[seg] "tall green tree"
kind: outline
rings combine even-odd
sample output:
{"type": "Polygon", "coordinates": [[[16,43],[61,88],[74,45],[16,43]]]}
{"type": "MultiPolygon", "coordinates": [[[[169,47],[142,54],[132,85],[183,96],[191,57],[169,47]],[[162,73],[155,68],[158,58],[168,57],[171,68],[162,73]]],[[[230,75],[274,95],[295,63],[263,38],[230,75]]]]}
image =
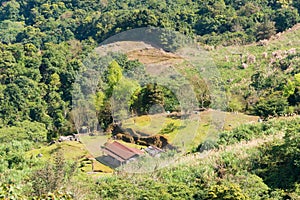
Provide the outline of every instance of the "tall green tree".
{"type": "Polygon", "coordinates": [[[134,102],[133,106],[133,110],[137,112],[139,114],[148,114],[150,110],[154,106],[158,105],[159,106],[163,106],[164,104],[164,97],[163,92],[161,87],[155,83],[153,84],[148,84],[143,88],[141,90],[136,101],[134,102]]]}

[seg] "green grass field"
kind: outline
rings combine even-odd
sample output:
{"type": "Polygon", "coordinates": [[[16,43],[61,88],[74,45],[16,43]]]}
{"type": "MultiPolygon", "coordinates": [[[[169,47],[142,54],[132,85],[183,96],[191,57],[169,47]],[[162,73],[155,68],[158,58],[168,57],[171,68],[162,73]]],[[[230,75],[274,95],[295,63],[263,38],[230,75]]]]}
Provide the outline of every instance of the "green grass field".
{"type": "Polygon", "coordinates": [[[236,113],[220,112],[212,110],[208,110],[197,114],[193,114],[190,119],[186,120],[169,118],[162,114],[145,116],[135,117],[135,119],[131,119],[127,120],[123,123],[124,128],[129,128],[146,133],[150,135],[162,134],[167,137],[171,144],[180,145],[178,146],[184,145],[187,150],[194,148],[206,139],[216,137],[217,132],[224,130],[230,130],[242,124],[247,123],[253,123],[257,122],[258,118],[257,116],[251,116],[240,113],[236,113]],[[182,144],[183,141],[186,144],[182,144]]]}
{"type": "Polygon", "coordinates": [[[81,135],[80,138],[80,140],[85,147],[88,151],[89,153],[95,157],[101,156],[102,154],[100,147],[104,145],[108,140],[111,137],[108,135],[97,135],[93,136],[87,135],[81,135]]]}
{"type": "MultiPolygon", "coordinates": [[[[42,154],[41,161],[46,162],[52,162],[54,156],[56,152],[62,153],[63,154],[66,161],[76,161],[79,163],[78,166],[81,171],[86,172],[92,172],[92,167],[91,160],[88,158],[93,158],[89,151],[84,144],[79,142],[73,141],[65,141],[67,142],[58,143],[48,146],[44,146],[40,148],[36,149],[34,149],[26,153],[26,155],[29,159],[31,157],[35,157],[39,154],[42,154]]],[[[94,161],[94,170],[97,171],[105,173],[112,173],[113,171],[112,169],[96,161],[94,161]]],[[[100,147],[99,145],[98,150],[100,153],[100,147]]]]}

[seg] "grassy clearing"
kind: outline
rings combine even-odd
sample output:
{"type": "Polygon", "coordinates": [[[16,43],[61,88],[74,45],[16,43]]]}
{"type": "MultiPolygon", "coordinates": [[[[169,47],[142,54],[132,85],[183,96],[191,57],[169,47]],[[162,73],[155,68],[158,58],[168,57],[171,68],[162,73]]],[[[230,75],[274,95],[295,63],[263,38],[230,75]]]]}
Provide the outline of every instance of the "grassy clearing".
{"type": "MultiPolygon", "coordinates": [[[[26,157],[30,158],[31,157],[36,157],[38,154],[42,154],[42,157],[40,158],[42,162],[52,162],[54,157],[55,153],[60,152],[62,152],[66,161],[75,161],[79,163],[79,169],[84,172],[92,172],[92,161],[88,159],[94,157],[90,155],[90,154],[86,146],[81,143],[73,141],[69,141],[67,142],[57,143],[49,146],[45,146],[38,149],[34,149],[26,153],[26,157]]],[[[94,161],[94,170],[98,172],[111,173],[114,171],[110,168],[96,161],[94,161]]],[[[100,147],[98,149],[99,153],[100,151],[100,147]]]]}
{"type": "Polygon", "coordinates": [[[137,117],[133,119],[126,120],[123,124],[124,128],[129,128],[149,134],[149,135],[162,134],[167,137],[170,143],[181,146],[184,145],[189,150],[197,146],[206,139],[210,138],[215,137],[219,131],[226,130],[230,130],[242,124],[247,123],[256,123],[259,117],[246,115],[241,113],[234,113],[220,112],[212,110],[208,110],[197,114],[193,114],[190,120],[177,119],[167,118],[167,116],[162,114],[150,116],[145,116],[137,117]],[[133,123],[134,119],[136,123],[133,123]],[[186,144],[182,144],[183,141],[186,144]]]}
{"type": "Polygon", "coordinates": [[[147,134],[152,135],[157,134],[161,129],[166,122],[166,115],[144,115],[146,116],[135,117],[127,120],[123,122],[123,126],[126,128],[131,128],[137,131],[141,131],[147,134]]]}
{"type": "Polygon", "coordinates": [[[46,161],[48,160],[52,160],[53,155],[57,152],[63,152],[64,156],[66,160],[78,160],[78,159],[83,157],[88,154],[88,152],[82,144],[78,142],[72,141],[67,141],[69,142],[57,143],[49,146],[45,146],[38,149],[34,149],[28,152],[27,153],[26,155],[30,157],[31,156],[38,156],[36,155],[40,154],[44,155],[41,158],[41,159],[46,161]]]}
{"type": "Polygon", "coordinates": [[[110,136],[108,135],[97,135],[93,136],[87,135],[81,135],[80,138],[81,141],[90,154],[91,154],[95,157],[98,157],[102,155],[102,153],[100,147],[104,145],[108,140],[110,136]]]}

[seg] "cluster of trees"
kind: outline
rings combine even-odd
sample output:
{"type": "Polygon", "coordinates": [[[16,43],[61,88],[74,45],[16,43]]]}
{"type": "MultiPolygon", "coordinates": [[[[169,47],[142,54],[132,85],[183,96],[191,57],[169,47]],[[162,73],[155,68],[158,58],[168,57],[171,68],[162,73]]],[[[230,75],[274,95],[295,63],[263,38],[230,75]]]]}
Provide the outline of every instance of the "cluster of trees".
{"type": "MultiPolygon", "coordinates": [[[[172,29],[190,35],[199,36],[201,42],[214,44],[231,41],[245,43],[271,36],[275,30],[282,31],[292,26],[298,22],[299,14],[298,15],[299,4],[295,1],[242,1],[236,2],[224,0],[198,1],[151,1],[147,2],[133,1],[111,1],[105,2],[96,0],[92,1],[47,1],[43,0],[33,1],[11,0],[13,1],[1,1],[2,5],[0,15],[1,54],[0,65],[0,85],[1,117],[0,126],[13,126],[18,122],[29,120],[44,123],[49,133],[48,138],[54,137],[59,133],[73,131],[72,123],[70,119],[71,98],[72,85],[76,78],[76,74],[83,71],[81,62],[96,44],[119,32],[139,27],[154,26],[172,29]]],[[[140,90],[146,97],[140,94],[132,106],[140,113],[148,112],[152,104],[145,102],[147,95],[154,95],[159,104],[166,104],[165,110],[175,110],[178,102],[168,89],[150,86],[140,90]],[[159,97],[162,93],[169,97],[162,102],[163,97],[159,97]],[[140,104],[149,104],[142,107],[140,104]]],[[[202,98],[202,106],[209,106],[211,97],[200,92],[197,97],[202,98]]],[[[290,103],[297,102],[298,89],[296,87],[295,94],[290,94],[288,98],[290,103]]],[[[132,61],[124,66],[120,63],[121,68],[131,68],[136,64],[132,61]]],[[[105,96],[110,97],[109,89],[105,89],[105,96]]],[[[103,107],[108,107],[108,103],[104,103],[103,107]]],[[[258,111],[263,106],[257,105],[258,111]]],[[[98,93],[99,101],[102,94],[98,93]]],[[[109,82],[108,87],[113,87],[109,82]]]]}
{"type": "Polygon", "coordinates": [[[1,57],[0,61],[1,69],[0,75],[1,79],[0,84],[1,91],[0,102],[0,114],[1,120],[0,127],[10,126],[14,126],[18,123],[26,120],[44,123],[49,133],[48,138],[55,137],[58,132],[70,131],[71,125],[68,119],[68,109],[71,98],[71,86],[75,78],[75,72],[79,69],[81,65],[79,60],[71,54],[71,47],[70,43],[64,43],[58,44],[48,43],[44,44],[43,52],[32,43],[25,44],[18,43],[14,44],[1,44],[1,57]]]}
{"type": "MultiPolygon", "coordinates": [[[[291,123],[286,129],[284,139],[282,142],[275,141],[259,149],[261,153],[258,157],[254,159],[254,169],[257,174],[262,177],[266,184],[273,188],[282,189],[286,189],[292,191],[299,192],[299,179],[298,174],[300,173],[299,158],[299,134],[300,130],[297,123],[291,123]]],[[[297,198],[294,193],[292,196],[293,198],[297,198]]]]}
{"type": "MultiPolygon", "coordinates": [[[[238,71],[242,70],[247,71],[248,75],[241,77],[237,76],[235,77],[223,75],[225,79],[222,81],[226,88],[228,101],[227,110],[230,111],[240,111],[259,116],[264,119],[281,116],[294,115],[299,113],[299,73],[300,75],[299,66],[299,56],[298,49],[294,48],[287,50],[277,50],[269,53],[265,52],[261,56],[256,54],[259,59],[253,63],[249,65],[247,69],[241,69],[238,67],[238,71]],[[227,76],[227,82],[225,82],[226,79],[227,76]]],[[[220,69],[227,67],[227,63],[220,63],[220,69]]],[[[230,67],[237,65],[236,63],[230,63],[230,67]]],[[[228,68],[223,71],[226,73],[228,68]]]]}
{"type": "Polygon", "coordinates": [[[126,55],[117,53],[103,57],[96,56],[93,54],[89,56],[88,63],[89,69],[77,76],[74,86],[73,97],[73,106],[72,115],[75,116],[75,124],[79,130],[83,126],[89,127],[91,131],[98,129],[98,123],[94,120],[98,119],[99,124],[102,129],[106,129],[113,121],[118,122],[136,115],[151,114],[160,113],[166,110],[170,112],[180,110],[179,102],[174,93],[169,89],[158,84],[154,77],[147,75],[144,65],[137,61],[128,60],[126,55]]]}

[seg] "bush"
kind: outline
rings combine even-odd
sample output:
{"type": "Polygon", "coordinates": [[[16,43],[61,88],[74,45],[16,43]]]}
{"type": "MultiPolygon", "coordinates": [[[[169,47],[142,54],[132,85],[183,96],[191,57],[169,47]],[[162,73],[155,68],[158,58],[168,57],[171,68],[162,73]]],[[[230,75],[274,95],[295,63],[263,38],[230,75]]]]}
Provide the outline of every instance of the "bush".
{"type": "Polygon", "coordinates": [[[295,9],[287,8],[283,8],[278,10],[277,9],[274,20],[276,22],[275,26],[276,26],[277,31],[281,32],[287,29],[292,27],[294,25],[299,21],[299,15],[297,10],[295,9]]]}
{"type": "Polygon", "coordinates": [[[225,200],[223,199],[232,200],[244,200],[251,199],[245,194],[244,194],[240,187],[236,184],[232,183],[230,183],[225,185],[223,184],[219,185],[215,185],[210,188],[207,197],[204,199],[211,200],[225,200]]]}
{"type": "Polygon", "coordinates": [[[172,132],[177,129],[177,127],[174,122],[172,122],[168,124],[167,123],[166,127],[165,127],[159,132],[162,134],[167,134],[172,132]]]}
{"type": "Polygon", "coordinates": [[[214,140],[207,140],[205,141],[198,146],[196,150],[197,151],[201,152],[209,150],[218,148],[220,146],[216,143],[218,142],[214,140]]]}
{"type": "Polygon", "coordinates": [[[14,140],[22,141],[23,140],[27,140],[37,142],[46,142],[47,132],[45,125],[37,122],[24,121],[16,124],[16,126],[5,127],[0,129],[0,142],[8,142],[14,140]]]}

